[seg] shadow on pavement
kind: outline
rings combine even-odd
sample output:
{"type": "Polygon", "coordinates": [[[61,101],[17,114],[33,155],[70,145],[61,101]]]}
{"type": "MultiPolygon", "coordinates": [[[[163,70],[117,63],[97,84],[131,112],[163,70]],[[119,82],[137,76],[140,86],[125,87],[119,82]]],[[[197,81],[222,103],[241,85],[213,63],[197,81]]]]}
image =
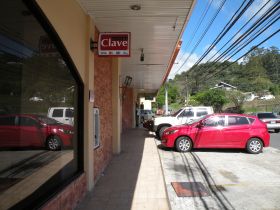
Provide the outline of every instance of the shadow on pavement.
{"type": "MultiPolygon", "coordinates": [[[[196,148],[191,151],[192,152],[210,152],[214,153],[212,152],[225,153],[247,153],[245,149],[224,149],[202,148],[196,149],[196,148]]],[[[165,151],[173,151],[177,152],[176,151],[174,148],[170,148],[166,147],[161,144],[157,146],[158,148],[159,149],[165,151]]]]}
{"type": "MultiPolygon", "coordinates": [[[[82,210],[101,209],[127,210],[132,209],[134,205],[138,206],[142,203],[137,204],[137,200],[135,204],[135,199],[138,199],[139,193],[139,187],[143,187],[143,183],[138,183],[140,179],[143,180],[143,165],[144,149],[150,142],[148,137],[154,137],[153,135],[149,135],[146,130],[139,128],[137,129],[129,129],[124,132],[122,136],[122,151],[119,155],[115,155],[104,172],[102,177],[98,180],[92,192],[89,193],[81,204],[76,209],[82,210]]],[[[144,151],[146,152],[152,149],[150,147],[144,151]]]]}
{"type": "Polygon", "coordinates": [[[210,148],[212,149],[208,148],[201,148],[197,149],[193,149],[192,152],[211,152],[226,153],[246,153],[248,152],[244,149],[222,149],[210,148]]]}

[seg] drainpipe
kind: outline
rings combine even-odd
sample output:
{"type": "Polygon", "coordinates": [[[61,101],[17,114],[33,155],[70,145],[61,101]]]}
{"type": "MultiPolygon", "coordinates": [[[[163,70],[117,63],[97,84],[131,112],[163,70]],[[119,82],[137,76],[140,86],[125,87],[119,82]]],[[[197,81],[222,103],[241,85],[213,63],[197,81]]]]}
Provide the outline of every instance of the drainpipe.
{"type": "Polygon", "coordinates": [[[165,115],[168,115],[168,88],[166,84],[165,87],[165,115]]]}

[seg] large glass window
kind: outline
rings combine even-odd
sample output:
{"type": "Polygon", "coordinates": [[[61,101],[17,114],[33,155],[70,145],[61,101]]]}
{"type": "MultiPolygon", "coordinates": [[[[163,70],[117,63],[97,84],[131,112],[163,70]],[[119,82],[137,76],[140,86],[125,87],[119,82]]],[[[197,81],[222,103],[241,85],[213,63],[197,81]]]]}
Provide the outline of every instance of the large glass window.
{"type": "Polygon", "coordinates": [[[78,109],[79,97],[78,91],[82,90],[77,74],[73,66],[66,61],[70,59],[62,57],[60,53],[64,49],[54,43],[60,43],[53,34],[46,33],[37,20],[21,0],[2,0],[0,4],[0,120],[0,209],[8,209],[12,207],[19,209],[30,209],[47,198],[67,182],[81,170],[79,157],[81,157],[80,141],[78,137],[80,133],[78,116],[82,116],[78,109]]]}

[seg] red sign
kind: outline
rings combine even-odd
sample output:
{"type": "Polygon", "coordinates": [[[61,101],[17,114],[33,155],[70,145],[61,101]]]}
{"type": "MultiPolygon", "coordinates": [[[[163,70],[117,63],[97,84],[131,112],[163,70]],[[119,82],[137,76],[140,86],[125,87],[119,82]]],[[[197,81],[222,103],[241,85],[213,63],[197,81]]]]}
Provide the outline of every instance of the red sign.
{"type": "Polygon", "coordinates": [[[54,44],[50,39],[48,36],[41,36],[39,40],[39,51],[42,53],[53,53],[57,52],[57,50],[54,44]]]}
{"type": "Polygon", "coordinates": [[[47,36],[41,36],[39,40],[39,51],[41,55],[46,56],[52,56],[56,57],[59,56],[59,51],[58,53],[57,49],[51,39],[47,36]]]}
{"type": "Polygon", "coordinates": [[[101,56],[113,56],[126,57],[130,57],[130,32],[126,32],[114,33],[109,32],[105,33],[101,33],[99,34],[98,47],[98,54],[101,56]]]}

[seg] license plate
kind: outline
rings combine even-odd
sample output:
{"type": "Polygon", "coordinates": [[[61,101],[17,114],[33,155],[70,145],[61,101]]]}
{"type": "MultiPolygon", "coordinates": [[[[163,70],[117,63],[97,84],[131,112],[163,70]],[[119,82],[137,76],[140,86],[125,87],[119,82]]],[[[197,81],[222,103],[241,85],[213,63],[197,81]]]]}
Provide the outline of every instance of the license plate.
{"type": "Polygon", "coordinates": [[[276,123],[276,121],[272,121],[269,123],[274,124],[276,123]]]}

